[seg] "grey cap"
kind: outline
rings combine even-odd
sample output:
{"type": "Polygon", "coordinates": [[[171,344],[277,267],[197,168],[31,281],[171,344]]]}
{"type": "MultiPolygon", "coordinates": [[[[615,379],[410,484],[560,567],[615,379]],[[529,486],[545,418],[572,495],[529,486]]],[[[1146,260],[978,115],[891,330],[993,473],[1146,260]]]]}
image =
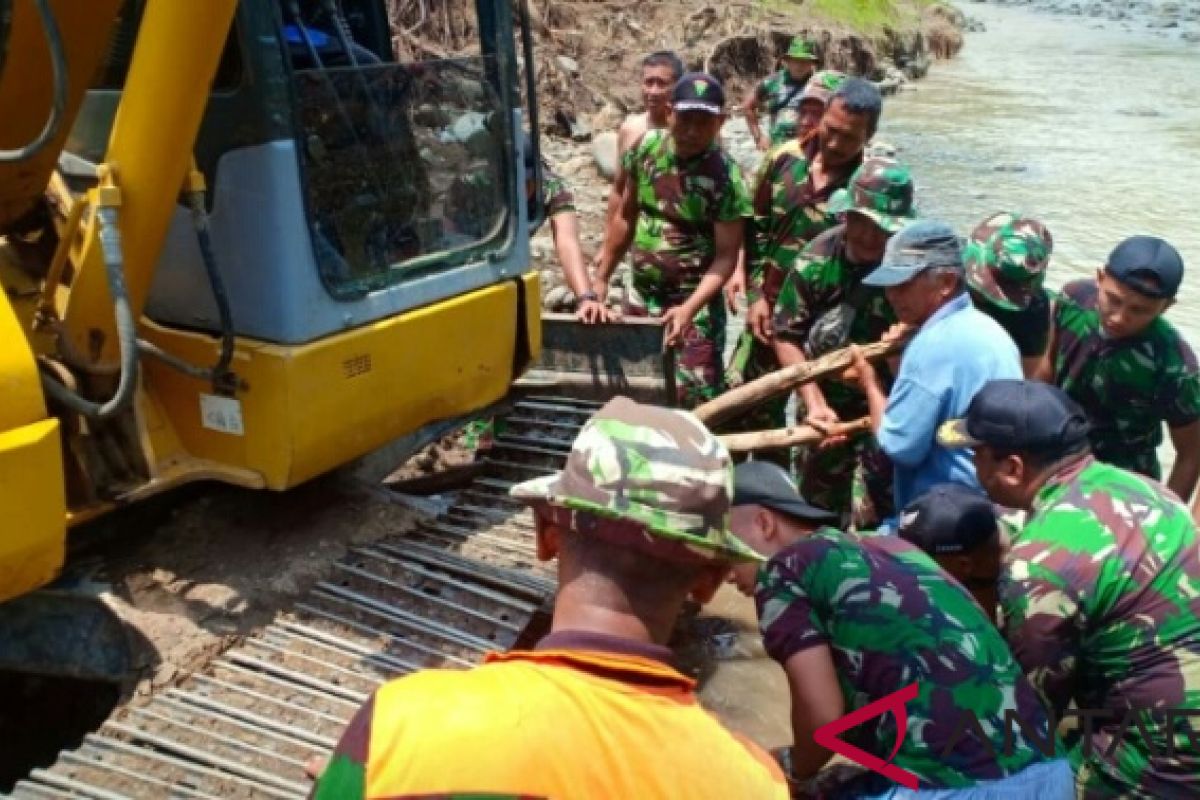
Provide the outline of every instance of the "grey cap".
{"type": "Polygon", "coordinates": [[[889,240],[880,266],[862,280],[865,285],[884,287],[902,285],[927,269],[936,268],[963,269],[963,242],[948,224],[937,220],[921,219],[909,223],[889,240]]]}

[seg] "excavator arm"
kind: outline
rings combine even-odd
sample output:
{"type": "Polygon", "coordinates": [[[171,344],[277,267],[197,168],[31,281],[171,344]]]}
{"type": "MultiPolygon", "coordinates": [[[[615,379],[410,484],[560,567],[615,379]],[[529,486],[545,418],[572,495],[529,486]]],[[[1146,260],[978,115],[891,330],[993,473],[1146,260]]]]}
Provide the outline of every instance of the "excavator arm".
{"type": "Polygon", "coordinates": [[[502,399],[514,379],[538,354],[540,331],[537,278],[528,268],[528,225],[521,181],[513,23],[508,0],[477,0],[478,55],[399,63],[387,52],[386,19],[379,0],[89,0],[0,0],[0,281],[7,298],[0,310],[0,381],[14,400],[0,410],[0,513],[8,531],[0,540],[0,603],[48,583],[62,567],[66,528],[190,481],[214,480],[281,491],[396,443],[394,458],[420,446],[436,426],[445,427],[502,399]],[[213,83],[230,52],[246,77],[213,83]],[[377,22],[369,48],[352,39],[351,24],[377,22]]]}
{"type": "Polygon", "coordinates": [[[43,391],[67,408],[94,418],[109,417],[129,407],[137,381],[136,326],[184,176],[213,75],[233,17],[236,0],[202,3],[151,2],[146,7],[141,39],[128,79],[129,91],[113,130],[99,183],[67,218],[68,227],[49,266],[23,237],[32,232],[45,237],[43,197],[82,99],[104,54],[120,1],[2,0],[0,14],[8,20],[0,85],[0,116],[6,121],[0,136],[0,233],[6,236],[0,260],[0,276],[13,302],[0,305],[0,378],[8,388],[0,417],[0,503],[7,533],[0,541],[0,601],[49,582],[61,565],[67,520],[60,420],[47,413],[43,391]],[[62,352],[85,354],[90,372],[110,375],[111,396],[85,399],[67,372],[51,378],[37,366],[33,344],[56,335],[62,352]]]}

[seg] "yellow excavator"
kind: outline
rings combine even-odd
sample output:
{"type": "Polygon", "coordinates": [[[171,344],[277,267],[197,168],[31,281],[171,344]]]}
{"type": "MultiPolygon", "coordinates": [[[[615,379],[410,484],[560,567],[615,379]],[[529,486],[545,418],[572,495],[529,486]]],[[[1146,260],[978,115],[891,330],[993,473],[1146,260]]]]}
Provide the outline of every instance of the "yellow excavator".
{"type": "Polygon", "coordinates": [[[390,448],[391,463],[502,398],[540,349],[539,290],[530,264],[523,127],[536,128],[535,111],[523,112],[518,57],[531,64],[529,39],[510,0],[476,0],[462,5],[478,46],[463,54],[407,63],[397,61],[384,0],[0,0],[0,404],[0,668],[100,677],[120,668],[104,656],[109,623],[98,610],[64,610],[69,596],[44,590],[62,571],[67,533],[73,526],[189,482],[205,480],[279,491],[390,448]]]}

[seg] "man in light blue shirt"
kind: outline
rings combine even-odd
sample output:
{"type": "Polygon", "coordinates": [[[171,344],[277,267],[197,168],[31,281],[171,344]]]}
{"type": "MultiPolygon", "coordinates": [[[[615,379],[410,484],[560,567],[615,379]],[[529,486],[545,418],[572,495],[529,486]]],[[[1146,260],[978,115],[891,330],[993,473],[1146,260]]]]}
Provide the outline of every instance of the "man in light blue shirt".
{"type": "Polygon", "coordinates": [[[959,483],[981,491],[969,451],[945,449],[936,442],[936,432],[941,422],[961,416],[977,392],[990,380],[1023,377],[1018,350],[1008,334],[990,317],[974,308],[966,291],[961,241],[947,224],[933,220],[917,220],[891,238],[880,266],[863,280],[863,284],[882,287],[902,326],[918,331],[905,350],[890,394],[884,393],[870,364],[856,351],[854,367],[869,405],[872,426],[881,449],[893,460],[895,475],[895,507],[900,510],[937,483],[959,483]]]}

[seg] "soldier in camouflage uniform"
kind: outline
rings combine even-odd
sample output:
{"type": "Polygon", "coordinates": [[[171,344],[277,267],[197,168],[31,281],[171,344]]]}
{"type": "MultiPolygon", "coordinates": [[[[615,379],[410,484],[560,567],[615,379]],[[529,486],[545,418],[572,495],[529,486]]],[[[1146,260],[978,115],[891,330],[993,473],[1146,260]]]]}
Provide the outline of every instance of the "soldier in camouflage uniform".
{"type": "Polygon", "coordinates": [[[806,139],[816,131],[826,108],[837,90],[849,78],[845,73],[834,70],[823,70],[813,74],[801,95],[795,139],[802,141],[806,139]]]}
{"type": "Polygon", "coordinates": [[[994,381],[976,395],[965,418],[945,424],[939,437],[945,446],[973,447],[978,479],[997,504],[1030,511],[1026,525],[1014,536],[1000,580],[1000,603],[1005,634],[1015,656],[1056,715],[1062,716],[1072,701],[1083,713],[1099,712],[1066,739],[1075,771],[1080,798],[1191,798],[1200,796],[1200,744],[1188,717],[1168,714],[1172,709],[1200,709],[1200,541],[1185,507],[1158,483],[1091,457],[1086,413],[1058,388],[1035,381],[994,381]]]}
{"type": "Polygon", "coordinates": [[[936,561],[940,567],[970,591],[989,618],[995,618],[997,605],[996,582],[1005,542],[1001,532],[1002,523],[1006,531],[1011,527],[1001,520],[994,505],[976,489],[955,483],[944,483],[935,485],[906,506],[899,515],[897,535],[918,547],[936,561]]]}
{"type": "MultiPolygon", "coordinates": [[[[747,323],[732,357],[727,379],[735,386],[780,368],[772,346],[771,316],[783,281],[807,243],[838,223],[837,215],[828,208],[829,197],[846,186],[862,161],[862,149],[876,128],[883,104],[877,90],[868,82],[855,78],[842,83],[830,96],[829,109],[822,117],[815,136],[803,141],[793,140],[770,152],[760,172],[753,198],[754,214],[747,233],[747,323]]],[[[730,431],[747,431],[777,428],[785,424],[786,397],[768,401],[727,425],[730,431]]],[[[823,97],[828,93],[824,79],[812,91],[823,97]]]]}
{"type": "Polygon", "coordinates": [[[717,136],[724,119],[724,92],[712,76],[693,73],[684,76],[673,90],[673,113],[669,131],[650,130],[623,157],[629,178],[619,214],[609,220],[595,278],[596,295],[606,297],[611,276],[629,246],[633,246],[632,285],[627,292],[625,314],[664,318],[667,344],[679,348],[676,373],[677,404],[689,409],[718,395],[723,389],[722,364],[727,313],[720,291],[735,268],[742,242],[743,220],[751,212],[741,174],[735,162],[720,147],[717,136]]]}
{"type": "Polygon", "coordinates": [[[512,495],[533,506],[538,556],[559,561],[559,586],[550,633],[534,649],[491,653],[474,669],[427,669],[386,683],[376,691],[349,724],[313,793],[317,800],[416,797],[561,798],[605,800],[612,798],[787,799],[789,790],[780,769],[765,751],[724,728],[698,701],[695,682],[670,665],[674,656],[666,644],[687,597],[708,601],[720,587],[732,563],[762,559],[728,532],[732,474],[729,453],[692,414],[614,398],[580,431],[562,472],[515,486],[512,495]]]}
{"type": "Polygon", "coordinates": [[[1165,241],[1152,237],[1134,236],[1117,246],[1095,279],[1068,283],[1055,299],[1051,353],[1054,382],[1084,408],[1092,425],[1091,444],[1098,459],[1159,480],[1162,475],[1155,448],[1161,443],[1163,422],[1168,426],[1177,458],[1166,485],[1187,502],[1200,475],[1200,370],[1193,350],[1162,314],[1171,304],[1183,277],[1183,264],[1178,252],[1165,241]]]}
{"type": "MultiPolygon", "coordinates": [[[[798,136],[775,149],[763,164],[756,177],[752,199],[754,214],[748,232],[746,245],[749,279],[746,283],[746,302],[763,320],[768,317],[782,283],[785,267],[805,243],[835,223],[837,218],[824,212],[824,204],[833,192],[844,186],[857,162],[838,171],[841,178],[831,181],[822,192],[815,192],[810,169],[819,152],[819,143],[814,137],[824,112],[834,93],[846,79],[844,73],[825,70],[815,74],[805,88],[801,101],[801,118],[798,136]]],[[[727,371],[727,383],[736,386],[778,367],[771,348],[756,338],[748,326],[742,333],[727,371]]],[[[778,410],[757,414],[755,423],[748,423],[743,429],[752,430],[782,422],[782,405],[778,410]]]]}
{"type": "Polygon", "coordinates": [[[784,67],[758,83],[742,105],[748,128],[760,150],[766,150],[795,138],[798,132],[800,115],[800,102],[803,92],[814,73],[818,59],[814,45],[797,36],[792,42],[782,59],[784,67]],[[768,130],[765,135],[760,127],[759,109],[764,106],[768,111],[768,130]]]}
{"type": "MultiPolygon", "coordinates": [[[[845,222],[817,237],[790,266],[776,306],[774,329],[776,356],[784,366],[801,363],[847,345],[877,342],[898,320],[882,289],[866,286],[861,281],[879,265],[888,239],[913,215],[913,184],[907,167],[891,159],[870,159],[856,173],[848,188],[832,198],[828,210],[845,216],[845,222]]],[[[892,514],[892,466],[870,436],[809,451],[800,470],[801,492],[823,507],[848,515],[855,528],[870,528],[892,514]]],[[[820,385],[811,382],[799,390],[810,424],[826,426],[837,421],[851,421],[867,414],[866,401],[858,388],[835,378],[820,385]]]]}
{"type": "Polygon", "coordinates": [[[964,249],[964,262],[968,287],[972,301],[979,310],[989,315],[1011,336],[1018,348],[1025,377],[1036,377],[1043,365],[1050,337],[1052,304],[1049,292],[1043,286],[1053,246],[1052,236],[1043,224],[1035,219],[1008,212],[1001,212],[988,217],[974,229],[964,249]]]}
{"type": "MultiPolygon", "coordinates": [[[[1015,709],[1034,736],[1044,741],[1054,737],[1047,715],[997,629],[964,588],[944,574],[929,556],[897,537],[862,537],[821,526],[831,516],[807,504],[776,465],[751,461],[735,468],[732,529],[747,545],[770,558],[759,570],[735,565],[733,578],[742,592],[755,596],[765,649],[787,672],[792,693],[794,740],[792,762],[795,780],[813,777],[832,755],[813,740],[815,729],[915,683],[917,695],[906,702],[907,726],[898,736],[896,714],[877,715],[843,735],[846,741],[917,776],[918,792],[884,796],[920,797],[923,790],[989,786],[991,796],[1070,798],[1071,772],[1064,760],[1043,755],[1024,730],[1017,730],[1010,748],[1005,748],[1005,710],[1015,709]],[[979,732],[959,738],[962,711],[973,712],[991,748],[978,741],[979,732]]],[[[873,774],[835,796],[862,797],[898,788],[884,777],[873,774]]]]}

